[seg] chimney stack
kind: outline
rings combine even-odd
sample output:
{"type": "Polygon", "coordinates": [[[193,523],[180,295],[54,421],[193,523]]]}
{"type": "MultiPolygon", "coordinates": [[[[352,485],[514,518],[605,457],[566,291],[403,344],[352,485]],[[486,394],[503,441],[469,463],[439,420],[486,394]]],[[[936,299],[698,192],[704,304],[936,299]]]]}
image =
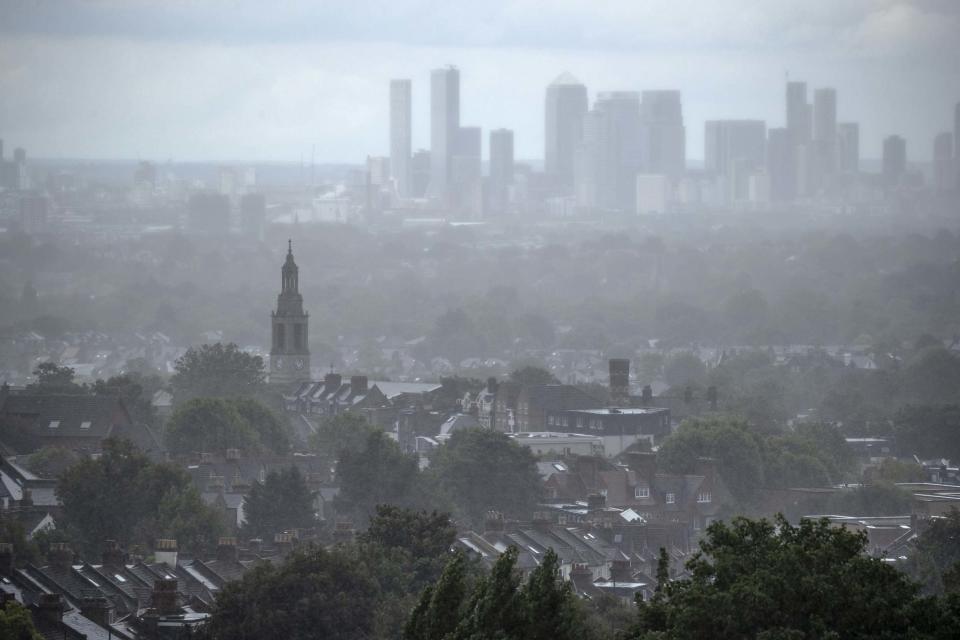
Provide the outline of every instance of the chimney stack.
{"type": "Polygon", "coordinates": [[[102,565],[110,567],[122,567],[125,563],[125,559],[124,554],[118,542],[114,540],[105,540],[104,550],[102,554],[102,565]]]}
{"type": "Polygon", "coordinates": [[[64,606],[60,593],[41,593],[37,604],[38,616],[45,620],[52,622],[58,622],[62,621],[64,606]]]}
{"type": "Polygon", "coordinates": [[[616,406],[627,406],[629,403],[629,381],[630,359],[613,358],[609,360],[609,387],[612,404],[616,406]]]}
{"type": "Polygon", "coordinates": [[[610,570],[610,579],[614,582],[632,582],[633,580],[631,566],[629,560],[619,559],[611,561],[610,570]]]}
{"type": "Polygon", "coordinates": [[[177,601],[178,596],[176,579],[168,578],[155,579],[154,588],[151,597],[151,606],[160,615],[171,615],[178,612],[177,601]]]}
{"type": "Polygon", "coordinates": [[[50,544],[48,555],[48,560],[51,566],[64,571],[70,569],[73,561],[73,554],[67,543],[61,542],[55,542],[50,544]]]}
{"type": "Polygon", "coordinates": [[[587,496],[587,506],[589,511],[598,511],[606,509],[606,498],[604,495],[597,493],[592,493],[587,496]]]}
{"type": "Polygon", "coordinates": [[[104,628],[108,628],[113,623],[114,617],[113,607],[107,598],[102,596],[94,596],[92,597],[83,597],[81,604],[80,611],[83,616],[94,622],[104,628]]]}
{"type": "Polygon", "coordinates": [[[22,497],[20,501],[19,506],[23,508],[28,508],[34,506],[31,489],[24,487],[22,490],[22,497]]]}
{"type": "Polygon", "coordinates": [[[156,562],[164,564],[171,568],[176,568],[178,559],[178,552],[177,541],[173,539],[157,539],[155,546],[155,558],[156,562]]]}
{"type": "Polygon", "coordinates": [[[352,395],[362,395],[368,393],[368,380],[367,376],[358,376],[351,376],[351,391],[352,395]]]}
{"type": "Polygon", "coordinates": [[[484,536],[503,534],[505,529],[504,524],[504,518],[502,513],[497,511],[488,511],[485,516],[484,529],[484,536]]]}
{"type": "Polygon", "coordinates": [[[342,379],[340,375],[334,373],[330,373],[325,375],[324,379],[325,389],[328,393],[336,390],[340,387],[342,383],[342,379]]]}
{"type": "Polygon", "coordinates": [[[217,553],[217,560],[224,562],[236,562],[238,558],[237,540],[233,537],[220,537],[218,542],[217,553]]]}
{"type": "Polygon", "coordinates": [[[4,542],[0,544],[0,577],[11,577],[15,567],[15,556],[13,543],[4,542]]]}

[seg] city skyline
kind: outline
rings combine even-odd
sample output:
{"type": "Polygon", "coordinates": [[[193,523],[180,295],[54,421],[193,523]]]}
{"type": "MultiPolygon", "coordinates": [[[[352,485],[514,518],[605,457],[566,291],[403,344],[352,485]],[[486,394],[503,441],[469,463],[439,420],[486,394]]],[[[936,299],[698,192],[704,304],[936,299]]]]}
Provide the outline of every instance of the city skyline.
{"type": "Polygon", "coordinates": [[[0,107],[0,133],[10,147],[26,146],[34,157],[138,158],[210,161],[294,161],[309,157],[315,144],[317,162],[362,162],[364,155],[389,155],[389,106],[385,96],[390,78],[412,78],[412,149],[429,148],[429,70],[450,63],[462,70],[462,120],[489,130],[503,127],[514,131],[517,159],[542,159],[544,146],[543,89],[567,70],[587,86],[591,104],[601,91],[679,90],[683,100],[687,158],[702,162],[706,120],[762,119],[770,129],[785,126],[782,86],[787,72],[813,89],[836,88],[838,122],[859,121],[862,157],[879,158],[884,137],[901,134],[909,143],[911,160],[930,161],[935,135],[951,129],[953,105],[960,99],[960,46],[950,37],[960,26],[960,9],[948,2],[875,2],[837,9],[832,3],[786,3],[776,12],[759,13],[749,2],[727,2],[696,11],[682,1],[670,16],[651,15],[650,9],[623,7],[592,12],[575,2],[561,4],[537,23],[538,14],[527,4],[463,10],[463,17],[451,21],[451,8],[418,2],[421,28],[389,32],[372,6],[328,7],[316,34],[293,24],[316,25],[320,19],[308,5],[295,3],[257,23],[257,5],[240,3],[236,11],[214,13],[215,3],[185,7],[54,4],[8,5],[0,9],[1,56],[0,81],[7,98],[0,107]],[[490,22],[490,34],[469,21],[479,12],[490,22]]]}

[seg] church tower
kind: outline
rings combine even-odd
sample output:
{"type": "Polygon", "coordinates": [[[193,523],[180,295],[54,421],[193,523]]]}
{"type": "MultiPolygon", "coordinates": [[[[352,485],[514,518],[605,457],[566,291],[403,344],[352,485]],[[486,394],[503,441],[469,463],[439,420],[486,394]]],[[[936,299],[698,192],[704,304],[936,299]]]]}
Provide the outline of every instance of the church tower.
{"type": "Polygon", "coordinates": [[[308,347],[308,325],[309,315],[303,311],[303,303],[298,284],[298,269],[292,253],[292,241],[288,241],[288,252],[282,268],[282,287],[278,298],[276,310],[271,314],[272,324],[272,341],[270,363],[270,382],[274,384],[283,384],[310,379],[310,355],[308,347]]]}

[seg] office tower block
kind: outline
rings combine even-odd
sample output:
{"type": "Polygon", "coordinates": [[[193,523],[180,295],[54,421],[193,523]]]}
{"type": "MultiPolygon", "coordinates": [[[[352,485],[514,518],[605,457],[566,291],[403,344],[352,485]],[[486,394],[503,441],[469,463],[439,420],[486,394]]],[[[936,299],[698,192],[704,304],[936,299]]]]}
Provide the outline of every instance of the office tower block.
{"type": "Polygon", "coordinates": [[[763,121],[753,120],[717,120],[705,122],[705,168],[719,176],[722,189],[723,199],[727,203],[748,199],[749,176],[766,168],[766,126],[763,121]]]}
{"type": "Polygon", "coordinates": [[[796,196],[796,180],[797,176],[796,157],[790,133],[787,128],[773,128],[768,130],[767,147],[767,171],[770,181],[770,199],[776,202],[783,202],[793,200],[796,196]]]}
{"type": "Polygon", "coordinates": [[[599,207],[624,212],[634,212],[636,208],[636,177],[640,171],[640,97],[637,92],[627,91],[600,92],[594,107],[599,116],[595,123],[601,128],[596,132],[598,145],[597,170],[599,207]]]}
{"type": "Polygon", "coordinates": [[[4,143],[2,139],[0,139],[0,162],[3,162],[4,158],[4,143]]]}
{"type": "Polygon", "coordinates": [[[397,193],[400,197],[409,197],[411,193],[411,168],[410,164],[412,145],[412,82],[408,79],[395,79],[390,81],[390,174],[395,184],[397,193]]]}
{"type": "Polygon", "coordinates": [[[837,130],[837,167],[838,173],[845,175],[856,175],[859,171],[860,158],[859,135],[859,125],[856,123],[839,123],[837,130]]]}
{"type": "Polygon", "coordinates": [[[430,174],[432,157],[430,151],[422,149],[413,154],[411,160],[411,185],[410,196],[414,198],[424,198],[428,191],[430,180],[430,174]]]}
{"type": "Polygon", "coordinates": [[[954,163],[953,134],[949,132],[944,132],[937,135],[934,140],[933,151],[933,176],[934,188],[939,191],[948,191],[953,189],[955,185],[956,174],[954,163]]]}
{"type": "Polygon", "coordinates": [[[14,149],[13,154],[13,162],[19,164],[25,164],[27,159],[26,150],[19,147],[14,149]]]}
{"type": "Polygon", "coordinates": [[[587,88],[568,72],[557,77],[547,88],[545,104],[545,173],[563,190],[567,191],[573,188],[576,155],[582,140],[585,115],[588,109],[587,88]]]}
{"type": "Polygon", "coordinates": [[[836,91],[831,88],[821,88],[814,91],[813,120],[813,142],[815,157],[815,170],[818,187],[825,187],[836,173],[837,133],[837,102],[836,91]]]}
{"type": "Polygon", "coordinates": [[[641,95],[641,170],[648,174],[662,174],[674,179],[681,177],[686,167],[685,132],[682,111],[680,91],[659,90],[661,91],[643,91],[641,95]]]}
{"type": "Polygon", "coordinates": [[[960,101],[955,105],[954,120],[954,140],[953,144],[955,157],[960,158],[960,101]]]}
{"type": "Polygon", "coordinates": [[[510,187],[513,183],[514,175],[514,140],[513,131],[506,129],[491,130],[489,141],[490,169],[488,207],[491,213],[502,214],[507,211],[510,187]]]}
{"type": "Polygon", "coordinates": [[[896,186],[900,183],[906,172],[906,164],[907,160],[905,139],[897,135],[891,135],[884,139],[883,144],[883,150],[882,173],[884,184],[891,187],[896,186]]]}
{"type": "Polygon", "coordinates": [[[477,127],[460,127],[457,133],[450,165],[449,188],[449,203],[458,218],[470,220],[480,219],[482,210],[482,174],[481,151],[481,129],[477,127]]]}
{"type": "Polygon", "coordinates": [[[787,128],[790,132],[795,145],[808,144],[812,136],[810,117],[810,106],[807,101],[807,88],[805,82],[788,82],[786,88],[786,116],[787,128]]]}
{"type": "Polygon", "coordinates": [[[431,74],[431,173],[428,194],[442,205],[450,204],[450,172],[460,129],[460,95],[459,88],[460,80],[458,68],[450,66],[445,68],[433,70],[431,74]]]}

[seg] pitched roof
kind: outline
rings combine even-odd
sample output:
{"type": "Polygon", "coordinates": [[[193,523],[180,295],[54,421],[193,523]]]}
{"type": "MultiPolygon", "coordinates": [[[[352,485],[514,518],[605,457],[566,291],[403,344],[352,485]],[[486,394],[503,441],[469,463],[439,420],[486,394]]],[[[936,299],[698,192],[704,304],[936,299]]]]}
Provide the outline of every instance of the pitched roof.
{"type": "Polygon", "coordinates": [[[120,419],[129,422],[129,417],[120,398],[109,396],[52,394],[17,394],[7,396],[0,412],[0,417],[19,417],[29,421],[32,436],[46,436],[107,438],[112,435],[115,425],[114,421],[119,415],[120,419]]]}

